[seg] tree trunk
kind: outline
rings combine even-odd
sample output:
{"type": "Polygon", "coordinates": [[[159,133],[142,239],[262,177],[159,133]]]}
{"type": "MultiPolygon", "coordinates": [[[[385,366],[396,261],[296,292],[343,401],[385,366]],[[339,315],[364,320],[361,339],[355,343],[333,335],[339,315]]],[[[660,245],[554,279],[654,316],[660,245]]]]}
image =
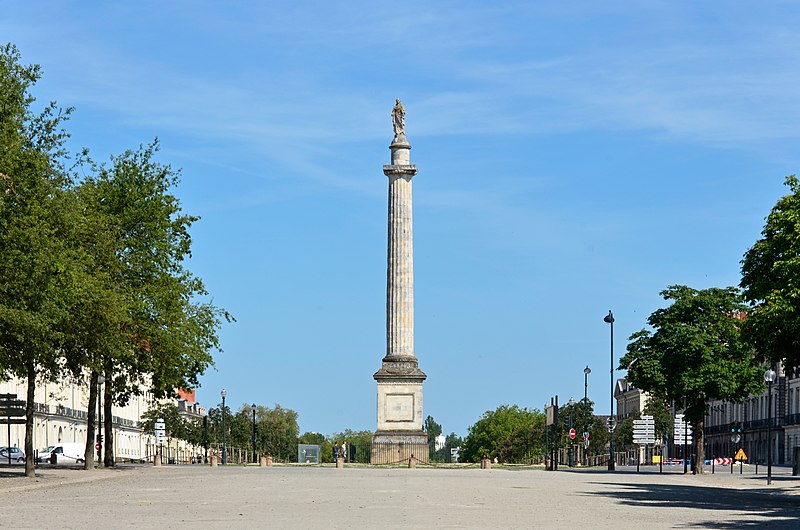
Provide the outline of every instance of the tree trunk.
{"type": "Polygon", "coordinates": [[[35,395],[36,375],[34,363],[30,361],[27,367],[27,383],[26,406],[26,425],[24,449],[26,455],[25,464],[25,476],[31,478],[35,478],[35,464],[33,438],[34,422],[34,403],[35,395]]]}
{"type": "Polygon", "coordinates": [[[96,421],[97,420],[96,411],[98,395],[97,390],[98,373],[95,371],[91,372],[89,387],[90,385],[87,415],[87,426],[84,459],[84,470],[93,469],[95,460],[95,443],[96,421]]]}
{"type": "Polygon", "coordinates": [[[104,388],[104,396],[103,403],[104,415],[106,419],[104,423],[104,466],[111,467],[115,466],[114,455],[113,423],[112,408],[112,389],[111,370],[107,368],[105,372],[106,381],[104,388]]]}
{"type": "Polygon", "coordinates": [[[704,474],[704,462],[705,458],[704,447],[704,419],[699,419],[694,425],[694,432],[693,432],[695,447],[695,453],[696,457],[693,461],[693,472],[700,474],[704,474]]]}

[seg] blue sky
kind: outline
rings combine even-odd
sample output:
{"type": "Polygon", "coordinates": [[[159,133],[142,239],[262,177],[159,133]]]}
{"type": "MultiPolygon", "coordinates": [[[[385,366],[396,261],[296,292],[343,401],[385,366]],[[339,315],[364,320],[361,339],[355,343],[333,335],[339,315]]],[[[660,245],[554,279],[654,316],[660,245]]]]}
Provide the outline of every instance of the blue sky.
{"type": "Polygon", "coordinates": [[[389,161],[390,111],[397,96],[406,106],[406,128],[418,174],[414,179],[416,353],[427,376],[423,408],[450,432],[464,433],[484,412],[505,403],[540,408],[553,395],[583,397],[583,366],[590,365],[589,397],[607,414],[610,396],[608,309],[615,312],[615,357],[619,359],[627,339],[662,302],[658,291],[675,282],[700,288],[738,284],[740,258],[759,236],[765,215],[784,191],[783,178],[800,167],[800,42],[796,37],[800,10],[794,2],[599,2],[361,1],[339,2],[41,2],[6,0],[0,13],[0,40],[16,43],[26,62],[42,64],[45,77],[35,90],[39,99],[77,108],[69,127],[74,148],[88,146],[98,161],[159,136],[162,160],[184,170],[178,194],[186,211],[203,217],[195,226],[192,270],[204,279],[215,301],[239,320],[221,330],[224,351],[203,379],[198,400],[213,407],[225,386],[231,405],[280,403],[299,412],[301,430],[329,433],[346,429],[376,429],[374,374],[385,351],[386,180],[381,167],[389,161]]]}

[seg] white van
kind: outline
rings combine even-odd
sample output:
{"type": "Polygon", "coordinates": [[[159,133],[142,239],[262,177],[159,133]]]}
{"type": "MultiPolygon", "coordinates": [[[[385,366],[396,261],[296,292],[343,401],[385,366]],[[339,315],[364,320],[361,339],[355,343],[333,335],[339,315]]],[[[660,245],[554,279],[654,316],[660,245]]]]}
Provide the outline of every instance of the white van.
{"type": "Polygon", "coordinates": [[[42,463],[53,463],[63,465],[68,465],[83,464],[85,455],[85,445],[80,443],[72,442],[63,442],[51,446],[39,452],[38,461],[42,463]],[[53,459],[55,456],[55,462],[53,459]]]}

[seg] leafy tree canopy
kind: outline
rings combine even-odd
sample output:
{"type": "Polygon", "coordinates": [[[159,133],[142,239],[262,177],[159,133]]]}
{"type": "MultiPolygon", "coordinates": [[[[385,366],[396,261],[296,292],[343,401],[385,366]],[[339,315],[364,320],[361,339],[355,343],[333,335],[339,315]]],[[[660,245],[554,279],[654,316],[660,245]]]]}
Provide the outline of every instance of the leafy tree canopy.
{"type": "Polygon", "coordinates": [[[699,464],[703,461],[703,440],[702,423],[710,400],[739,401],[762,388],[760,369],[749,346],[743,339],[740,332],[741,316],[746,307],[738,290],[734,287],[699,290],[680,285],[667,287],[660,295],[672,304],[652,313],[647,320],[653,331],[643,329],[630,336],[627,352],[620,360],[620,369],[628,369],[628,380],[636,387],[684,405],[687,418],[694,426],[699,464]]]}
{"type": "Polygon", "coordinates": [[[793,175],[786,178],[785,184],[791,192],[779,200],[767,217],[761,238],[746,252],[742,262],[742,276],[741,285],[745,299],[751,306],[744,321],[744,330],[748,339],[755,346],[760,357],[774,363],[783,361],[787,369],[800,366],[800,181],[793,175]]]}
{"type": "MultiPolygon", "coordinates": [[[[527,440],[525,434],[526,430],[532,437],[535,425],[544,422],[543,415],[540,411],[521,408],[516,405],[502,405],[493,411],[487,411],[475,424],[470,427],[461,447],[460,457],[462,461],[475,462],[485,455],[491,457],[498,456],[500,450],[509,437],[520,431],[515,437],[522,440],[527,440]]],[[[511,454],[508,450],[503,454],[511,454]]]]}

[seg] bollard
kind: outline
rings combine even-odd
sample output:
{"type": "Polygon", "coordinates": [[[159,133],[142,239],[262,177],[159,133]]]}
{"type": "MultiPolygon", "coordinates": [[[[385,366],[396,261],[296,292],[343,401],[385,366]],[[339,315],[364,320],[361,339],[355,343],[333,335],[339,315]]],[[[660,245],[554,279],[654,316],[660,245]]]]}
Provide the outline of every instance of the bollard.
{"type": "Polygon", "coordinates": [[[266,465],[267,467],[271,467],[273,463],[273,458],[271,455],[267,455],[266,460],[266,465]]]}
{"type": "Polygon", "coordinates": [[[408,466],[409,469],[416,469],[416,460],[412,454],[409,459],[408,466]]]}
{"type": "Polygon", "coordinates": [[[218,457],[215,455],[211,455],[210,460],[210,466],[213,467],[218,467],[218,457]]]}
{"type": "Polygon", "coordinates": [[[336,460],[336,468],[339,469],[343,469],[344,467],[344,459],[340,457],[339,456],[336,460]]]}
{"type": "Polygon", "coordinates": [[[159,467],[162,465],[160,455],[157,455],[157,454],[153,456],[153,464],[155,467],[159,467]]]}
{"type": "Polygon", "coordinates": [[[491,470],[491,468],[492,462],[491,464],[491,459],[487,458],[486,459],[486,463],[484,469],[491,470]]]}
{"type": "Polygon", "coordinates": [[[261,456],[260,461],[260,467],[267,467],[267,457],[265,456],[261,456]]]}

